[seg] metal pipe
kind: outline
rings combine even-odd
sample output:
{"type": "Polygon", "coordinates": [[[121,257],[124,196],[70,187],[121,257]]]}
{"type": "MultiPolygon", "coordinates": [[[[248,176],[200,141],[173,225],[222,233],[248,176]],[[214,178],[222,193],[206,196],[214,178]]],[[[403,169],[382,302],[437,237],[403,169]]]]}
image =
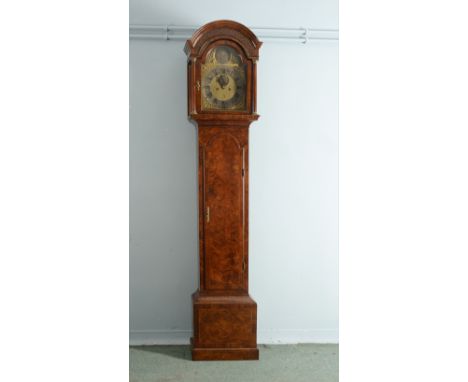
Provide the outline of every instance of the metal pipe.
{"type": "MultiPolygon", "coordinates": [[[[250,27],[260,40],[271,42],[283,42],[306,43],[310,40],[338,40],[339,31],[335,29],[297,28],[256,27],[250,27]]],[[[195,26],[169,25],[130,25],[130,39],[144,39],[167,40],[187,40],[199,28],[195,26]]]]}

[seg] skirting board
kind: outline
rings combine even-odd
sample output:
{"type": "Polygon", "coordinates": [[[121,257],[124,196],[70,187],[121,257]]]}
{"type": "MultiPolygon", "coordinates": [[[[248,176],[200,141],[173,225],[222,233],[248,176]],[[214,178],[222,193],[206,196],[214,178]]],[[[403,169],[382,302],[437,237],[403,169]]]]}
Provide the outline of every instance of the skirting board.
{"type": "MultiPolygon", "coordinates": [[[[279,330],[259,330],[257,334],[257,342],[260,344],[285,344],[308,343],[331,343],[336,344],[339,342],[338,329],[311,329],[307,330],[293,329],[281,329],[279,330]]],[[[143,345],[189,345],[192,333],[190,330],[130,330],[130,346],[143,345]]]]}

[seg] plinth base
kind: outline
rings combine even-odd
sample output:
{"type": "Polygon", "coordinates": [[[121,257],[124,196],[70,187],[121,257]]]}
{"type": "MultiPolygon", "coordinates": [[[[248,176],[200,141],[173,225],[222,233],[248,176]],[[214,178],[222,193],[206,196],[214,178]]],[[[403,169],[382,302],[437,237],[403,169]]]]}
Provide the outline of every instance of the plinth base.
{"type": "Polygon", "coordinates": [[[237,296],[201,295],[196,291],[192,296],[194,320],[194,335],[191,340],[192,344],[192,360],[259,360],[259,353],[256,342],[257,306],[254,300],[248,295],[237,296]]]}
{"type": "Polygon", "coordinates": [[[192,360],[196,361],[205,360],[259,360],[259,352],[258,348],[254,348],[250,349],[249,348],[237,349],[214,349],[192,348],[192,360]]]}

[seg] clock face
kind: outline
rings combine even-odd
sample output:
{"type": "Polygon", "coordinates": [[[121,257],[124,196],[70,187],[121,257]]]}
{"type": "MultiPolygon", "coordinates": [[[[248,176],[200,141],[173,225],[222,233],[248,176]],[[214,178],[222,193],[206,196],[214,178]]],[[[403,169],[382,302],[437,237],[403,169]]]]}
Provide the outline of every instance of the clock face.
{"type": "Polygon", "coordinates": [[[202,110],[234,110],[241,111],[246,109],[246,67],[238,53],[233,48],[226,46],[218,46],[210,51],[207,56],[204,64],[202,64],[202,72],[201,76],[202,80],[202,103],[201,101],[202,110]]]}

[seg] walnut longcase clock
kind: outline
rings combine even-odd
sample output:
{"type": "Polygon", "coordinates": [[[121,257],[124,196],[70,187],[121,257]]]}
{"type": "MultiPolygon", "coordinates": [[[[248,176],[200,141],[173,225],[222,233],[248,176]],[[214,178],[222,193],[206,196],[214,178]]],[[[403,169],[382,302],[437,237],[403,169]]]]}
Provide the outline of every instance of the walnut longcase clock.
{"type": "Polygon", "coordinates": [[[234,21],[222,20],[206,24],[195,32],[191,39],[187,41],[184,49],[188,57],[188,116],[198,127],[198,184],[199,218],[199,289],[192,295],[193,318],[192,360],[217,360],[258,359],[259,355],[256,339],[257,317],[257,305],[248,292],[248,189],[249,127],[251,122],[258,119],[256,112],[256,64],[261,43],[247,27],[234,21]]]}

